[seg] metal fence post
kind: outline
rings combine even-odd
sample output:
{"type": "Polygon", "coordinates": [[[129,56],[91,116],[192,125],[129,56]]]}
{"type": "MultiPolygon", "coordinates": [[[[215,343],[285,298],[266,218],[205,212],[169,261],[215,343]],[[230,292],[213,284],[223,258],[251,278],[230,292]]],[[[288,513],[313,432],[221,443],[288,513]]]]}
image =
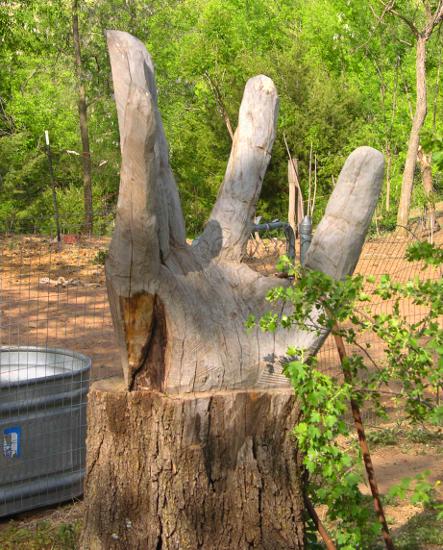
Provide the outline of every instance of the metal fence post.
{"type": "Polygon", "coordinates": [[[312,240],[312,219],[310,216],[306,215],[303,219],[299,226],[300,240],[300,261],[302,265],[304,265],[308,249],[312,240]]]}
{"type": "Polygon", "coordinates": [[[57,249],[60,253],[61,249],[61,235],[59,213],[58,208],[55,179],[53,170],[51,149],[50,145],[49,136],[49,132],[45,129],[45,137],[46,149],[51,185],[53,203],[55,223],[56,225],[57,249]]]}

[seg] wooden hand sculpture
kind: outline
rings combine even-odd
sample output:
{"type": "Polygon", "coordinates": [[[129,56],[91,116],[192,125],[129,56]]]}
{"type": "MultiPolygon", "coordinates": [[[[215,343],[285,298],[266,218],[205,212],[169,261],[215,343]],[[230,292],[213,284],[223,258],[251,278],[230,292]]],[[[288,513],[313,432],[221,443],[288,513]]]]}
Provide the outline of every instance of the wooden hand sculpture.
{"type": "MultiPolygon", "coordinates": [[[[170,393],[180,393],[241,388],[270,388],[287,384],[280,365],[289,345],[302,347],[312,353],[317,351],[325,336],[281,329],[273,333],[247,332],[245,322],[250,314],[261,317],[270,307],[264,298],[271,288],[289,282],[258,274],[242,262],[264,176],[268,165],[275,136],[278,102],[275,86],[268,77],[261,75],[250,79],[246,85],[226,173],[210,218],[196,246],[188,246],[178,192],[168,160],[168,148],[157,103],[153,64],[143,44],[125,32],[109,31],[107,36],[111,62],[120,134],[122,165],[116,224],[106,265],[107,284],[115,329],[118,337],[125,380],[129,389],[148,388],[170,393]]],[[[322,220],[316,230],[305,265],[338,278],[353,273],[378,198],[383,177],[384,161],[381,153],[369,147],[360,147],[351,154],[345,163],[322,220]]]]}

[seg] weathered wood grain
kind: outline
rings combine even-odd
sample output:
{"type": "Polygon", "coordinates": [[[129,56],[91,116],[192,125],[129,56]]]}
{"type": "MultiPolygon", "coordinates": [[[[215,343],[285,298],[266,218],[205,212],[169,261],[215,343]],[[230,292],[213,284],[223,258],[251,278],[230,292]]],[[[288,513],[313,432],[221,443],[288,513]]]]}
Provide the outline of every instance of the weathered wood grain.
{"type": "Polygon", "coordinates": [[[120,142],[122,153],[122,159],[131,154],[130,149],[123,152],[127,132],[126,126],[134,117],[134,122],[142,127],[146,125],[155,124],[154,147],[154,155],[147,162],[148,166],[152,165],[154,175],[149,184],[155,188],[156,211],[157,221],[159,228],[158,236],[161,243],[161,250],[164,257],[168,254],[169,240],[179,245],[184,244],[185,240],[185,234],[184,221],[177,189],[172,171],[169,164],[167,143],[160,114],[158,108],[153,63],[143,43],[128,33],[117,31],[107,31],[107,41],[111,64],[120,135],[120,142]],[[147,94],[152,104],[150,115],[135,112],[129,101],[130,90],[135,87],[147,94]]]}
{"type": "Polygon", "coordinates": [[[275,132],[278,110],[278,98],[276,89],[271,79],[263,75],[248,79],[239,111],[238,124],[234,137],[231,152],[226,171],[217,199],[205,230],[199,240],[200,249],[208,249],[209,256],[217,256],[221,259],[239,261],[244,254],[247,241],[251,232],[251,227],[264,176],[271,157],[271,152],[275,137],[275,132]]]}
{"type": "MultiPolygon", "coordinates": [[[[166,142],[157,106],[152,62],[142,43],[125,33],[110,31],[108,38],[121,137],[122,171],[116,226],[106,267],[108,289],[127,387],[133,389],[155,389],[167,392],[192,392],[242,388],[288,386],[281,367],[289,345],[303,347],[311,354],[317,351],[324,337],[315,334],[284,330],[264,334],[258,328],[248,333],[244,324],[249,315],[262,316],[270,307],[265,298],[271,287],[289,283],[258,275],[241,262],[275,135],[278,100],[274,85],[268,77],[261,75],[248,80],[240,108],[238,123],[224,180],[210,219],[196,247],[189,247],[184,241],[183,222],[174,181],[168,164],[166,142]]],[[[317,229],[308,257],[308,265],[340,278],[353,271],[378,197],[383,176],[383,156],[368,147],[356,149],[346,162],[333,193],[324,218],[317,229]]],[[[275,311],[281,314],[283,306],[276,306],[275,311]]]]}
{"type": "MultiPolygon", "coordinates": [[[[196,247],[187,246],[178,194],[168,161],[167,146],[157,104],[152,62],[143,45],[129,34],[110,30],[108,39],[121,141],[122,165],[116,224],[105,269],[113,321],[121,353],[125,385],[94,386],[89,395],[87,473],[85,487],[85,519],[81,545],[83,550],[283,549],[303,549],[303,503],[299,462],[290,431],[299,418],[293,394],[281,369],[289,344],[316,353],[325,335],[290,330],[262,333],[258,328],[248,332],[244,323],[250,314],[260,317],[270,308],[265,298],[270,288],[290,282],[260,275],[241,262],[275,135],[278,100],[273,81],[262,75],[247,81],[226,174],[208,224],[196,247]]],[[[340,278],[353,271],[380,189],[383,172],[383,156],[369,148],[359,148],[348,159],[315,236],[309,256],[308,265],[340,278]]],[[[277,314],[286,311],[283,306],[275,307],[277,314]]]]}
{"type": "Polygon", "coordinates": [[[337,279],[341,279],[347,275],[352,274],[358,261],[365,238],[380,194],[384,171],[384,157],[380,152],[370,147],[359,147],[351,153],[344,165],[330,198],[324,215],[316,230],[306,257],[306,267],[323,272],[337,279]]]}

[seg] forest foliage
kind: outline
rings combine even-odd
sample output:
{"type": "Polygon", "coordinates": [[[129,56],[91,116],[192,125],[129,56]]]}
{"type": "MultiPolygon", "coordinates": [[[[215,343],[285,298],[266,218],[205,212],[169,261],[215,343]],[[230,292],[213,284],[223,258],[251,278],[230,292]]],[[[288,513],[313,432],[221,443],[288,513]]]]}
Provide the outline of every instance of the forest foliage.
{"type": "MultiPolygon", "coordinates": [[[[249,77],[263,72],[275,81],[281,101],[277,137],[257,212],[265,219],[285,218],[288,198],[286,138],[293,154],[298,158],[301,184],[306,194],[311,146],[318,163],[318,207],[314,215],[318,219],[346,156],[358,145],[371,145],[386,154],[392,196],[390,210],[386,212],[386,199],[382,197],[378,212],[381,225],[393,228],[415,99],[415,60],[414,37],[400,18],[380,11],[381,2],[338,0],[110,0],[80,0],[79,12],[83,70],[87,94],[96,232],[109,231],[119,183],[119,138],[104,30],[112,28],[131,32],[146,44],[156,65],[159,100],[170,148],[171,161],[180,190],[189,235],[198,234],[208,216],[223,177],[231,141],[225,121],[228,117],[234,130],[244,85],[249,77]]],[[[72,31],[72,2],[68,0],[18,0],[0,2],[0,230],[51,227],[52,202],[43,131],[49,131],[53,153],[60,213],[67,231],[80,226],[83,218],[81,151],[72,31]]],[[[422,145],[438,161],[443,141],[443,101],[441,91],[442,32],[438,31],[429,40],[427,62],[428,94],[428,114],[422,134],[422,145]]],[[[418,3],[412,0],[398,0],[397,11],[420,18],[418,3]]],[[[434,184],[437,194],[443,192],[443,162],[434,162],[434,184]]],[[[417,168],[412,206],[424,205],[420,172],[417,168]]]]}

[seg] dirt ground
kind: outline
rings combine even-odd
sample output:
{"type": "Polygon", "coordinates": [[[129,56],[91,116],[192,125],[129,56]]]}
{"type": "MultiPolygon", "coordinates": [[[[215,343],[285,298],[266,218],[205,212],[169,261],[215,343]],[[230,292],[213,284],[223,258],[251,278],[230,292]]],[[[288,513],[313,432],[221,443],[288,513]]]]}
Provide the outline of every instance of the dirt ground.
{"type": "MultiPolygon", "coordinates": [[[[92,358],[92,379],[99,379],[121,374],[107,298],[103,262],[109,241],[105,238],[81,238],[77,236],[67,236],[61,252],[56,252],[56,245],[48,239],[36,236],[4,236],[0,237],[0,346],[30,345],[66,348],[86,354],[92,358]]],[[[383,492],[406,476],[429,470],[432,481],[443,480],[443,438],[437,438],[431,442],[415,442],[400,436],[396,444],[376,446],[373,454],[378,481],[383,492]]],[[[412,235],[407,239],[380,235],[369,241],[365,245],[356,271],[365,275],[389,273],[398,280],[409,280],[417,275],[421,277],[441,277],[441,272],[421,270],[421,266],[410,264],[403,259],[407,244],[416,238],[412,235]]],[[[275,260],[284,250],[283,244],[270,240],[250,243],[250,266],[270,275],[275,271],[275,260]]],[[[82,502],[71,505],[22,515],[18,517],[20,525],[33,527],[42,517],[53,523],[78,520],[82,513],[82,502]]],[[[400,502],[387,507],[387,514],[394,531],[404,528],[413,517],[423,513],[422,507],[400,502]]],[[[328,339],[319,355],[319,362],[327,372],[337,370],[338,359],[333,342],[328,339]]],[[[410,316],[420,316],[420,310],[405,302],[403,311],[410,316]]],[[[443,230],[435,235],[435,242],[443,245],[443,230]]],[[[0,531],[8,526],[8,520],[0,520],[0,531]]],[[[431,550],[443,547],[443,541],[441,545],[422,547],[431,550]]],[[[439,497],[443,502],[443,491],[441,486],[437,489],[439,497]]],[[[374,302],[373,308],[388,307],[374,302]]],[[[443,212],[439,223],[443,228],[443,212]]],[[[379,426],[373,429],[385,429],[379,426]]]]}
{"type": "MultiPolygon", "coordinates": [[[[415,443],[403,437],[394,445],[376,447],[372,454],[373,461],[381,493],[385,494],[391,486],[397,484],[406,477],[413,477],[428,470],[430,474],[427,481],[434,484],[439,481],[443,482],[443,436],[441,432],[434,442],[425,442],[415,443]]],[[[397,528],[404,527],[413,516],[422,512],[423,507],[404,503],[400,505],[387,505],[386,513],[391,524],[397,528]]],[[[443,493],[442,486],[438,485],[436,491],[438,500],[443,500],[443,493]]],[[[364,491],[369,494],[367,486],[364,491]]]]}
{"type": "MultiPolygon", "coordinates": [[[[74,235],[65,236],[62,251],[57,253],[56,244],[45,237],[0,235],[0,344],[4,346],[31,345],[72,349],[90,356],[93,364],[92,379],[99,379],[120,374],[119,358],[113,335],[112,322],[108,305],[104,271],[104,257],[110,240],[106,238],[84,238],[74,235]]],[[[377,236],[365,243],[356,272],[365,275],[379,275],[388,273],[398,281],[407,281],[416,276],[433,278],[441,276],[437,270],[422,270],[422,266],[405,261],[404,256],[407,246],[416,239],[412,233],[407,239],[393,236],[377,236]]],[[[249,242],[246,261],[254,269],[270,276],[276,273],[275,264],[278,258],[285,250],[284,244],[275,238],[249,242]]],[[[332,340],[327,340],[319,355],[320,364],[326,370],[334,370],[339,360],[332,340]]],[[[420,309],[405,301],[402,305],[404,313],[410,317],[419,318],[420,309]]],[[[380,303],[373,301],[371,306],[378,311],[390,307],[386,302],[380,303]]],[[[443,230],[435,235],[435,242],[443,244],[443,230]]],[[[440,222],[443,227],[443,211],[440,222]]]]}
{"type": "Polygon", "coordinates": [[[108,239],[82,239],[71,235],[61,252],[57,252],[55,244],[45,237],[21,236],[8,237],[2,236],[0,263],[1,268],[0,305],[1,322],[0,327],[0,343],[4,346],[30,345],[69,349],[86,354],[92,358],[92,379],[99,379],[120,374],[118,353],[114,340],[112,324],[107,298],[103,261],[108,245],[108,239]]]}

